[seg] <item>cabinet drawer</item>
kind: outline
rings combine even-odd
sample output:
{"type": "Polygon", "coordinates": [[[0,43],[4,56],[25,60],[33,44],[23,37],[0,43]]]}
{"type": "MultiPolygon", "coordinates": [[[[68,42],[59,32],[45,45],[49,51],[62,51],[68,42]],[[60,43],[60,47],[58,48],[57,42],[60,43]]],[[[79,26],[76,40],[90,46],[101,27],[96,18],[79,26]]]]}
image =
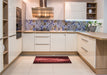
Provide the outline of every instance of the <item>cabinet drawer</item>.
{"type": "Polygon", "coordinates": [[[50,45],[40,44],[42,45],[38,44],[36,45],[35,46],[35,50],[38,51],[50,51],[50,45]]]}
{"type": "Polygon", "coordinates": [[[96,39],[94,39],[90,37],[79,35],[79,41],[78,39],[79,47],[78,45],[79,52],[91,65],[95,68],[96,67],[95,62],[96,64],[96,39]]]}
{"type": "Polygon", "coordinates": [[[35,40],[35,44],[50,44],[50,38],[48,37],[36,37],[35,40]]]}
{"type": "Polygon", "coordinates": [[[35,36],[38,37],[50,37],[50,33],[36,33],[35,36]]]}

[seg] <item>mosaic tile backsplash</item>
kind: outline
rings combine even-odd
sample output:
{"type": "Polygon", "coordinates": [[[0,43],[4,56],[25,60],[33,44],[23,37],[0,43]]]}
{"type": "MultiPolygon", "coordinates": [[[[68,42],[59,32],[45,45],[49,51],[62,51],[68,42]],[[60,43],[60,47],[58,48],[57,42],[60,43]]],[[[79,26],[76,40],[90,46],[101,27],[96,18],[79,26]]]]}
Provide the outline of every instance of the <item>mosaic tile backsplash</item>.
{"type": "Polygon", "coordinates": [[[69,31],[86,31],[86,26],[88,23],[88,21],[71,21],[57,20],[26,20],[25,30],[29,30],[38,31],[48,31],[55,30],[59,30],[66,31],[64,30],[69,31]]]}

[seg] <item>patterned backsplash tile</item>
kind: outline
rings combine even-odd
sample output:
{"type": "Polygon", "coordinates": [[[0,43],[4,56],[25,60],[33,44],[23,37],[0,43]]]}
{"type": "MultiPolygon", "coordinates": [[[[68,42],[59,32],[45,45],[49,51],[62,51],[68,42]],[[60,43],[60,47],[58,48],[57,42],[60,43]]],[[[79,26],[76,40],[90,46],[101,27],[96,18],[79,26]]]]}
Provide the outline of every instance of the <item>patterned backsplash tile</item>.
{"type": "Polygon", "coordinates": [[[29,30],[40,31],[48,31],[55,30],[59,30],[66,31],[64,30],[71,31],[86,31],[86,26],[88,23],[88,21],[72,21],[58,20],[26,20],[25,30],[29,30]]]}

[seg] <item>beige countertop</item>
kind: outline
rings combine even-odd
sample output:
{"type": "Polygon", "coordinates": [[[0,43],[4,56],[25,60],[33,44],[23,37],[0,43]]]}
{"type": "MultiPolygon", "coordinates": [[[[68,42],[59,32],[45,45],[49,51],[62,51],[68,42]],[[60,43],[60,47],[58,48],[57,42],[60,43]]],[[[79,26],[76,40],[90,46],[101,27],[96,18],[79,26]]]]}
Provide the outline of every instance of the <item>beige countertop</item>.
{"type": "Polygon", "coordinates": [[[107,40],[107,33],[95,32],[82,32],[70,31],[21,31],[24,33],[75,33],[87,36],[94,38],[98,40],[107,40]]]}

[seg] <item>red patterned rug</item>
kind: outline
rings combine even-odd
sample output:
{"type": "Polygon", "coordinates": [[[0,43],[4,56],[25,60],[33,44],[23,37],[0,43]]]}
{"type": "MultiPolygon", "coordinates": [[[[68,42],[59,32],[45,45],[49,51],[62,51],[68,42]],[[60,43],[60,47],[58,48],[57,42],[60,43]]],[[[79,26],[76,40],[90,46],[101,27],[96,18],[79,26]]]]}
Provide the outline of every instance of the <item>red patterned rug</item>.
{"type": "Polygon", "coordinates": [[[71,62],[68,56],[36,56],[36,57],[33,63],[36,64],[45,63],[49,64],[47,63],[71,63],[71,62]]]}

